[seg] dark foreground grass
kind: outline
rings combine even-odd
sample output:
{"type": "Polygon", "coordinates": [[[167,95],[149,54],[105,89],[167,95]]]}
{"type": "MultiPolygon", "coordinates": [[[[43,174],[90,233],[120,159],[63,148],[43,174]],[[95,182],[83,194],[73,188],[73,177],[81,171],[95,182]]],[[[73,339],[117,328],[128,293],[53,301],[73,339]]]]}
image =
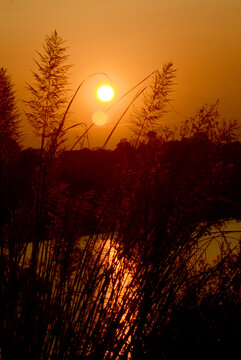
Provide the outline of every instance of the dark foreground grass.
{"type": "Polygon", "coordinates": [[[0,258],[1,294],[1,359],[174,359],[180,354],[187,358],[194,351],[204,354],[208,347],[215,353],[225,353],[234,348],[240,325],[240,251],[238,239],[236,246],[231,246],[220,220],[199,222],[193,210],[188,208],[184,217],[182,204],[173,203],[173,198],[152,190],[160,169],[152,162],[151,168],[142,167],[134,174],[123,168],[119,178],[96,209],[97,219],[96,230],[81,239],[81,223],[88,218],[92,200],[91,194],[72,196],[65,186],[56,184],[51,173],[45,173],[45,183],[37,184],[33,203],[20,209],[10,209],[9,220],[3,227],[0,258]],[[218,238],[220,245],[219,259],[211,264],[205,257],[205,253],[209,245],[218,238]]]}

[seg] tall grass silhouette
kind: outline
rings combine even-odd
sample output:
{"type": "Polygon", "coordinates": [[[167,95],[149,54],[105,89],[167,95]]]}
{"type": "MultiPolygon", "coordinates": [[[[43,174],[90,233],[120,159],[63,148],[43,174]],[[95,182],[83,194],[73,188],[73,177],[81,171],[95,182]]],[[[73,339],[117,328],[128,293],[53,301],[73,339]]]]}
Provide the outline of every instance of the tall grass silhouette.
{"type": "Polygon", "coordinates": [[[240,246],[238,237],[236,246],[232,246],[222,225],[233,217],[211,217],[207,210],[210,204],[210,186],[217,187],[223,169],[228,174],[228,163],[218,170],[215,151],[207,164],[205,154],[198,154],[199,148],[193,139],[177,151],[167,141],[165,153],[160,144],[154,149],[147,146],[144,154],[140,148],[135,148],[135,167],[127,162],[120,162],[116,168],[112,183],[101,198],[97,202],[92,191],[79,194],[72,192],[71,187],[58,181],[57,172],[61,164],[61,151],[56,151],[65,132],[64,123],[66,111],[58,127],[48,137],[48,146],[42,149],[38,166],[35,170],[32,183],[30,202],[23,202],[14,208],[9,208],[8,218],[3,225],[0,253],[1,294],[0,299],[1,327],[1,359],[114,359],[175,359],[179,353],[188,357],[187,341],[182,341],[182,331],[188,332],[192,324],[189,317],[196,316],[193,330],[196,350],[201,343],[206,351],[205,335],[202,339],[196,333],[205,331],[209,310],[213,316],[215,309],[219,311],[219,320],[210,323],[212,337],[209,344],[219,352],[232,343],[223,330],[230,307],[234,307],[236,319],[234,334],[240,327],[240,246]],[[220,258],[211,264],[205,257],[205,253],[212,242],[218,238],[220,243],[220,258]],[[96,216],[95,226],[87,234],[83,226],[93,208],[96,216]]]}

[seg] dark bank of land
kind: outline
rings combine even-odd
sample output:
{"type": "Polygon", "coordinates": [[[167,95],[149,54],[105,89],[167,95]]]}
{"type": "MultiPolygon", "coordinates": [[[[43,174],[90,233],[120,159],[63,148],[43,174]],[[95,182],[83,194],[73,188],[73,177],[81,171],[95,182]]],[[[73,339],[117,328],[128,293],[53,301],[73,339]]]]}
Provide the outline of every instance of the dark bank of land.
{"type": "MultiPolygon", "coordinates": [[[[241,144],[237,141],[224,144],[214,144],[206,138],[198,138],[192,139],[176,140],[158,144],[141,144],[136,150],[125,138],[118,144],[115,150],[108,150],[98,149],[92,150],[85,148],[81,150],[63,151],[55,163],[55,170],[52,175],[56,183],[65,185],[67,191],[73,195],[81,195],[90,191],[93,201],[99,201],[114,189],[130,185],[135,185],[140,175],[146,183],[146,189],[143,182],[143,196],[150,196],[153,200],[153,208],[159,203],[159,207],[163,206],[168,194],[173,207],[175,203],[179,206],[184,202],[195,207],[195,211],[198,211],[199,220],[227,220],[233,217],[238,219],[240,215],[241,197],[240,187],[241,179],[241,144]]],[[[31,194],[33,177],[39,165],[40,150],[30,149],[21,150],[16,161],[14,170],[17,174],[13,174],[13,182],[11,192],[16,199],[26,196],[26,200],[31,194]]]]}

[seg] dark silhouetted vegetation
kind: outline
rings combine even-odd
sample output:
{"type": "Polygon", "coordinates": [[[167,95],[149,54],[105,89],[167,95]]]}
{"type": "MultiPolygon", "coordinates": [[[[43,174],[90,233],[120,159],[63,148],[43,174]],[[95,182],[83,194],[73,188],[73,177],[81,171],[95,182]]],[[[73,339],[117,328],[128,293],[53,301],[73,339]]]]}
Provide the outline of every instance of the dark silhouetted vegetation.
{"type": "Polygon", "coordinates": [[[12,108],[0,118],[3,123],[0,164],[0,210],[0,359],[43,359],[124,360],[216,358],[240,356],[239,337],[241,325],[241,269],[240,265],[241,173],[241,146],[237,136],[237,122],[223,121],[218,111],[218,103],[203,106],[193,117],[183,122],[179,130],[159,126],[160,119],[167,110],[169,93],[174,77],[173,64],[164,65],[162,73],[154,72],[153,84],[136,118],[134,140],[122,139],[114,150],[88,149],[66,151],[63,147],[66,113],[62,107],[65,102],[66,68],[63,64],[66,58],[62,40],[55,32],[45,40],[44,55],[39,54],[43,65],[37,63],[39,72],[34,74],[38,87],[29,86],[33,97],[29,104],[28,118],[41,138],[41,149],[20,149],[16,130],[11,129],[15,107],[11,90],[12,108]]]}
{"type": "Polygon", "coordinates": [[[140,140],[146,137],[148,132],[153,131],[159,131],[160,127],[160,119],[166,114],[168,110],[169,96],[172,89],[173,84],[175,77],[175,70],[171,62],[164,65],[161,72],[157,71],[154,74],[153,82],[149,88],[147,88],[143,94],[143,105],[136,108],[130,122],[130,128],[136,137],[135,140],[135,146],[137,146],[140,140]]]}

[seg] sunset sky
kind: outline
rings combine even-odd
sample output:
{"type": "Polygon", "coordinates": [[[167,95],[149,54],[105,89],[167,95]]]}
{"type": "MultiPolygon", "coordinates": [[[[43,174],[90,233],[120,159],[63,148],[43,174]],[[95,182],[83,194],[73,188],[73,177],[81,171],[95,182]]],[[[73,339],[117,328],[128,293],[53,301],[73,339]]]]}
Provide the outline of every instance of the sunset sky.
{"type": "MultiPolygon", "coordinates": [[[[67,42],[70,63],[74,65],[71,71],[71,87],[73,92],[84,78],[95,72],[106,72],[111,78],[116,95],[116,99],[154,70],[160,69],[165,62],[173,61],[177,70],[175,90],[172,95],[173,101],[173,108],[168,116],[162,120],[165,125],[177,124],[186,117],[193,115],[198,108],[204,104],[220,99],[220,111],[224,118],[241,118],[241,0],[92,0],[84,1],[78,0],[0,0],[0,47],[1,51],[0,66],[6,68],[16,86],[18,99],[28,99],[28,94],[25,87],[26,82],[32,83],[31,69],[36,70],[33,59],[38,58],[35,50],[42,51],[42,45],[46,35],[50,35],[55,29],[67,42]]],[[[90,124],[93,112],[102,110],[104,105],[99,102],[94,91],[105,79],[97,76],[86,82],[73,103],[70,123],[79,122],[90,124]]],[[[93,127],[90,136],[91,146],[101,146],[132,96],[131,94],[123,103],[113,108],[105,125],[101,127],[93,127]]],[[[38,140],[32,136],[30,128],[23,119],[25,139],[25,146],[38,146],[38,140]]],[[[120,137],[129,136],[124,118],[112,141],[112,147],[120,137]]],[[[78,134],[73,132],[71,136],[73,138],[78,134]]]]}

